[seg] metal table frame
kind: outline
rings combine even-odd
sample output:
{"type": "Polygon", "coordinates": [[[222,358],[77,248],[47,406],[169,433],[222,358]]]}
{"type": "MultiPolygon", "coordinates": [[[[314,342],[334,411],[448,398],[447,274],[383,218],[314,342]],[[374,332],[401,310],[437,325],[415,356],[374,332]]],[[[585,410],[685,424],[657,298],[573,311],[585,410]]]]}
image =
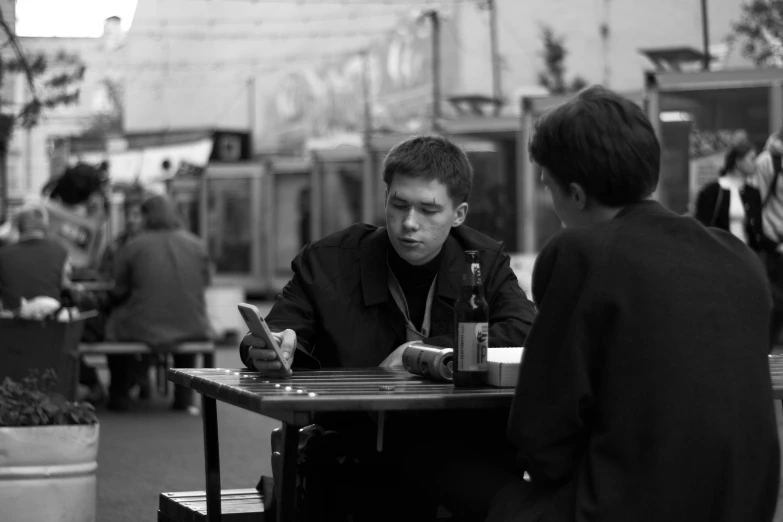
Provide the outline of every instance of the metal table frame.
{"type": "Polygon", "coordinates": [[[296,471],[300,428],[312,424],[314,413],[341,411],[460,410],[471,409],[509,408],[514,394],[513,388],[494,388],[490,387],[470,389],[455,388],[449,383],[430,382],[399,369],[371,368],[363,369],[320,370],[315,372],[297,372],[290,378],[267,378],[246,370],[210,369],[169,369],[168,380],[192,389],[202,395],[202,416],[204,439],[207,517],[208,522],[220,521],[221,501],[219,442],[217,415],[217,400],[279,420],[283,425],[282,434],[283,444],[281,481],[275,484],[277,521],[294,521],[296,512],[296,471]]]}

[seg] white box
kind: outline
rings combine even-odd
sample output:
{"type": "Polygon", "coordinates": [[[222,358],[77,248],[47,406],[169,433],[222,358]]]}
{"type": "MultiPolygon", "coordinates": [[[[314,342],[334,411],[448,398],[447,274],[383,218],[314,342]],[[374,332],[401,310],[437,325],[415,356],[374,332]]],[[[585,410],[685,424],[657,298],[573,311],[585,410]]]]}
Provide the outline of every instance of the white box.
{"type": "Polygon", "coordinates": [[[487,383],[492,386],[499,387],[515,387],[517,382],[520,364],[522,359],[523,351],[523,347],[496,347],[492,348],[488,348],[487,360],[488,364],[488,370],[487,383]]]}

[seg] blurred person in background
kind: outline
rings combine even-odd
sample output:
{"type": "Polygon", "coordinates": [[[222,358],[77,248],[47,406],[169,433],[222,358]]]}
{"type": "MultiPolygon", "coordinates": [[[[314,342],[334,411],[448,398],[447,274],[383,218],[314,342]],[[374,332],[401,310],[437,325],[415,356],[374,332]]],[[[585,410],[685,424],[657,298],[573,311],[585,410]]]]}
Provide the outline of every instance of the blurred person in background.
{"type": "MultiPolygon", "coordinates": [[[[19,308],[22,298],[29,300],[41,296],[51,297],[62,303],[72,289],[71,276],[71,267],[67,250],[57,241],[48,237],[49,215],[43,206],[34,204],[22,208],[15,217],[19,235],[19,241],[0,248],[0,301],[4,309],[15,311],[19,308]]],[[[102,401],[105,394],[95,370],[82,360],[80,362],[80,384],[90,389],[85,399],[94,403],[102,401]]]]}
{"type": "Polygon", "coordinates": [[[124,226],[122,232],[115,238],[113,242],[105,251],[101,264],[100,272],[110,278],[112,277],[114,260],[117,254],[125,244],[142,232],[143,228],[143,220],[141,206],[145,198],[145,194],[142,188],[137,188],[126,192],[123,204],[123,214],[124,226]]]}
{"type": "Polygon", "coordinates": [[[706,226],[719,228],[730,232],[757,252],[761,250],[764,242],[763,238],[761,208],[761,194],[756,187],[748,184],[756,170],[756,154],[753,145],[748,141],[740,141],[732,146],[725,155],[724,166],[721,170],[719,179],[704,186],[697,196],[695,218],[706,226]]]}
{"type": "MultiPolygon", "coordinates": [[[[121,248],[117,253],[113,268],[115,288],[112,292],[114,307],[110,320],[113,340],[147,343],[153,350],[165,352],[169,346],[182,342],[206,340],[212,338],[212,330],[208,319],[205,301],[205,291],[211,280],[209,257],[201,239],[183,229],[172,205],[164,196],[156,195],[145,200],[140,207],[144,230],[121,248]]],[[[138,370],[132,355],[113,355],[108,360],[111,375],[109,408],[123,411],[129,407],[129,391],[138,370]]],[[[182,387],[175,387],[173,409],[183,410],[190,406],[190,391],[182,387]]],[[[176,354],[173,359],[176,367],[194,367],[195,356],[191,354],[176,354]]]]}
{"type": "Polygon", "coordinates": [[[764,151],[758,155],[756,162],[756,173],[754,182],[760,193],[762,225],[764,240],[764,247],[760,252],[771,286],[773,301],[773,306],[770,327],[770,351],[778,344],[783,328],[783,183],[780,179],[781,175],[783,151],[783,127],[770,135],[765,145],[764,151]]]}

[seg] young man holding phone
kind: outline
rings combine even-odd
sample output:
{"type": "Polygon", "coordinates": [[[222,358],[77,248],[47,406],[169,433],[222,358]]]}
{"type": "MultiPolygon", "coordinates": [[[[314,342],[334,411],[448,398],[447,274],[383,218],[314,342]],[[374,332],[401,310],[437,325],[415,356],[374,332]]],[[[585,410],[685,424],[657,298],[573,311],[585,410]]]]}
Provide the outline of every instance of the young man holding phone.
{"type": "MultiPolygon", "coordinates": [[[[453,346],[453,306],[459,295],[465,250],[478,250],[490,312],[489,346],[522,346],[534,317],[534,308],[520,287],[501,244],[463,224],[467,213],[473,174],[468,158],[460,148],[443,137],[425,136],[408,139],[391,150],[384,161],[383,179],[386,184],[385,227],[357,224],[305,246],[292,263],[294,274],[265,319],[294,370],[342,367],[401,366],[401,354],[408,342],[423,340],[432,345],[453,346]]],[[[421,444],[442,439],[439,434],[453,437],[458,428],[476,441],[504,432],[505,414],[497,412],[472,416],[416,416],[406,413],[387,416],[384,452],[391,461],[409,440],[421,444]],[[416,439],[405,439],[413,424],[416,439]]],[[[318,423],[351,438],[351,443],[366,448],[366,457],[375,451],[374,427],[366,415],[327,416],[318,423]]],[[[259,337],[247,335],[240,346],[241,360],[252,370],[277,373],[281,367],[276,355],[259,337]]],[[[403,504],[404,513],[386,512],[390,520],[409,519],[413,510],[403,504]]],[[[391,473],[375,489],[393,488],[391,473]]]]}

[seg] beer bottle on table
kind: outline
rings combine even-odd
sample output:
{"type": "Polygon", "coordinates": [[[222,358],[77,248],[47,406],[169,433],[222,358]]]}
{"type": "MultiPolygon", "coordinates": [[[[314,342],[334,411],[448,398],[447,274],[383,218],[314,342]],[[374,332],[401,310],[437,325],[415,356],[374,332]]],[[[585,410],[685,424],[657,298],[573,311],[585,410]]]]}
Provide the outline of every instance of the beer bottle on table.
{"type": "Polygon", "coordinates": [[[455,386],[462,387],[480,386],[486,384],[487,372],[488,323],[489,316],[487,303],[485,298],[478,251],[465,251],[466,269],[462,276],[461,292],[454,309],[454,325],[455,323],[453,382],[455,386]]]}

